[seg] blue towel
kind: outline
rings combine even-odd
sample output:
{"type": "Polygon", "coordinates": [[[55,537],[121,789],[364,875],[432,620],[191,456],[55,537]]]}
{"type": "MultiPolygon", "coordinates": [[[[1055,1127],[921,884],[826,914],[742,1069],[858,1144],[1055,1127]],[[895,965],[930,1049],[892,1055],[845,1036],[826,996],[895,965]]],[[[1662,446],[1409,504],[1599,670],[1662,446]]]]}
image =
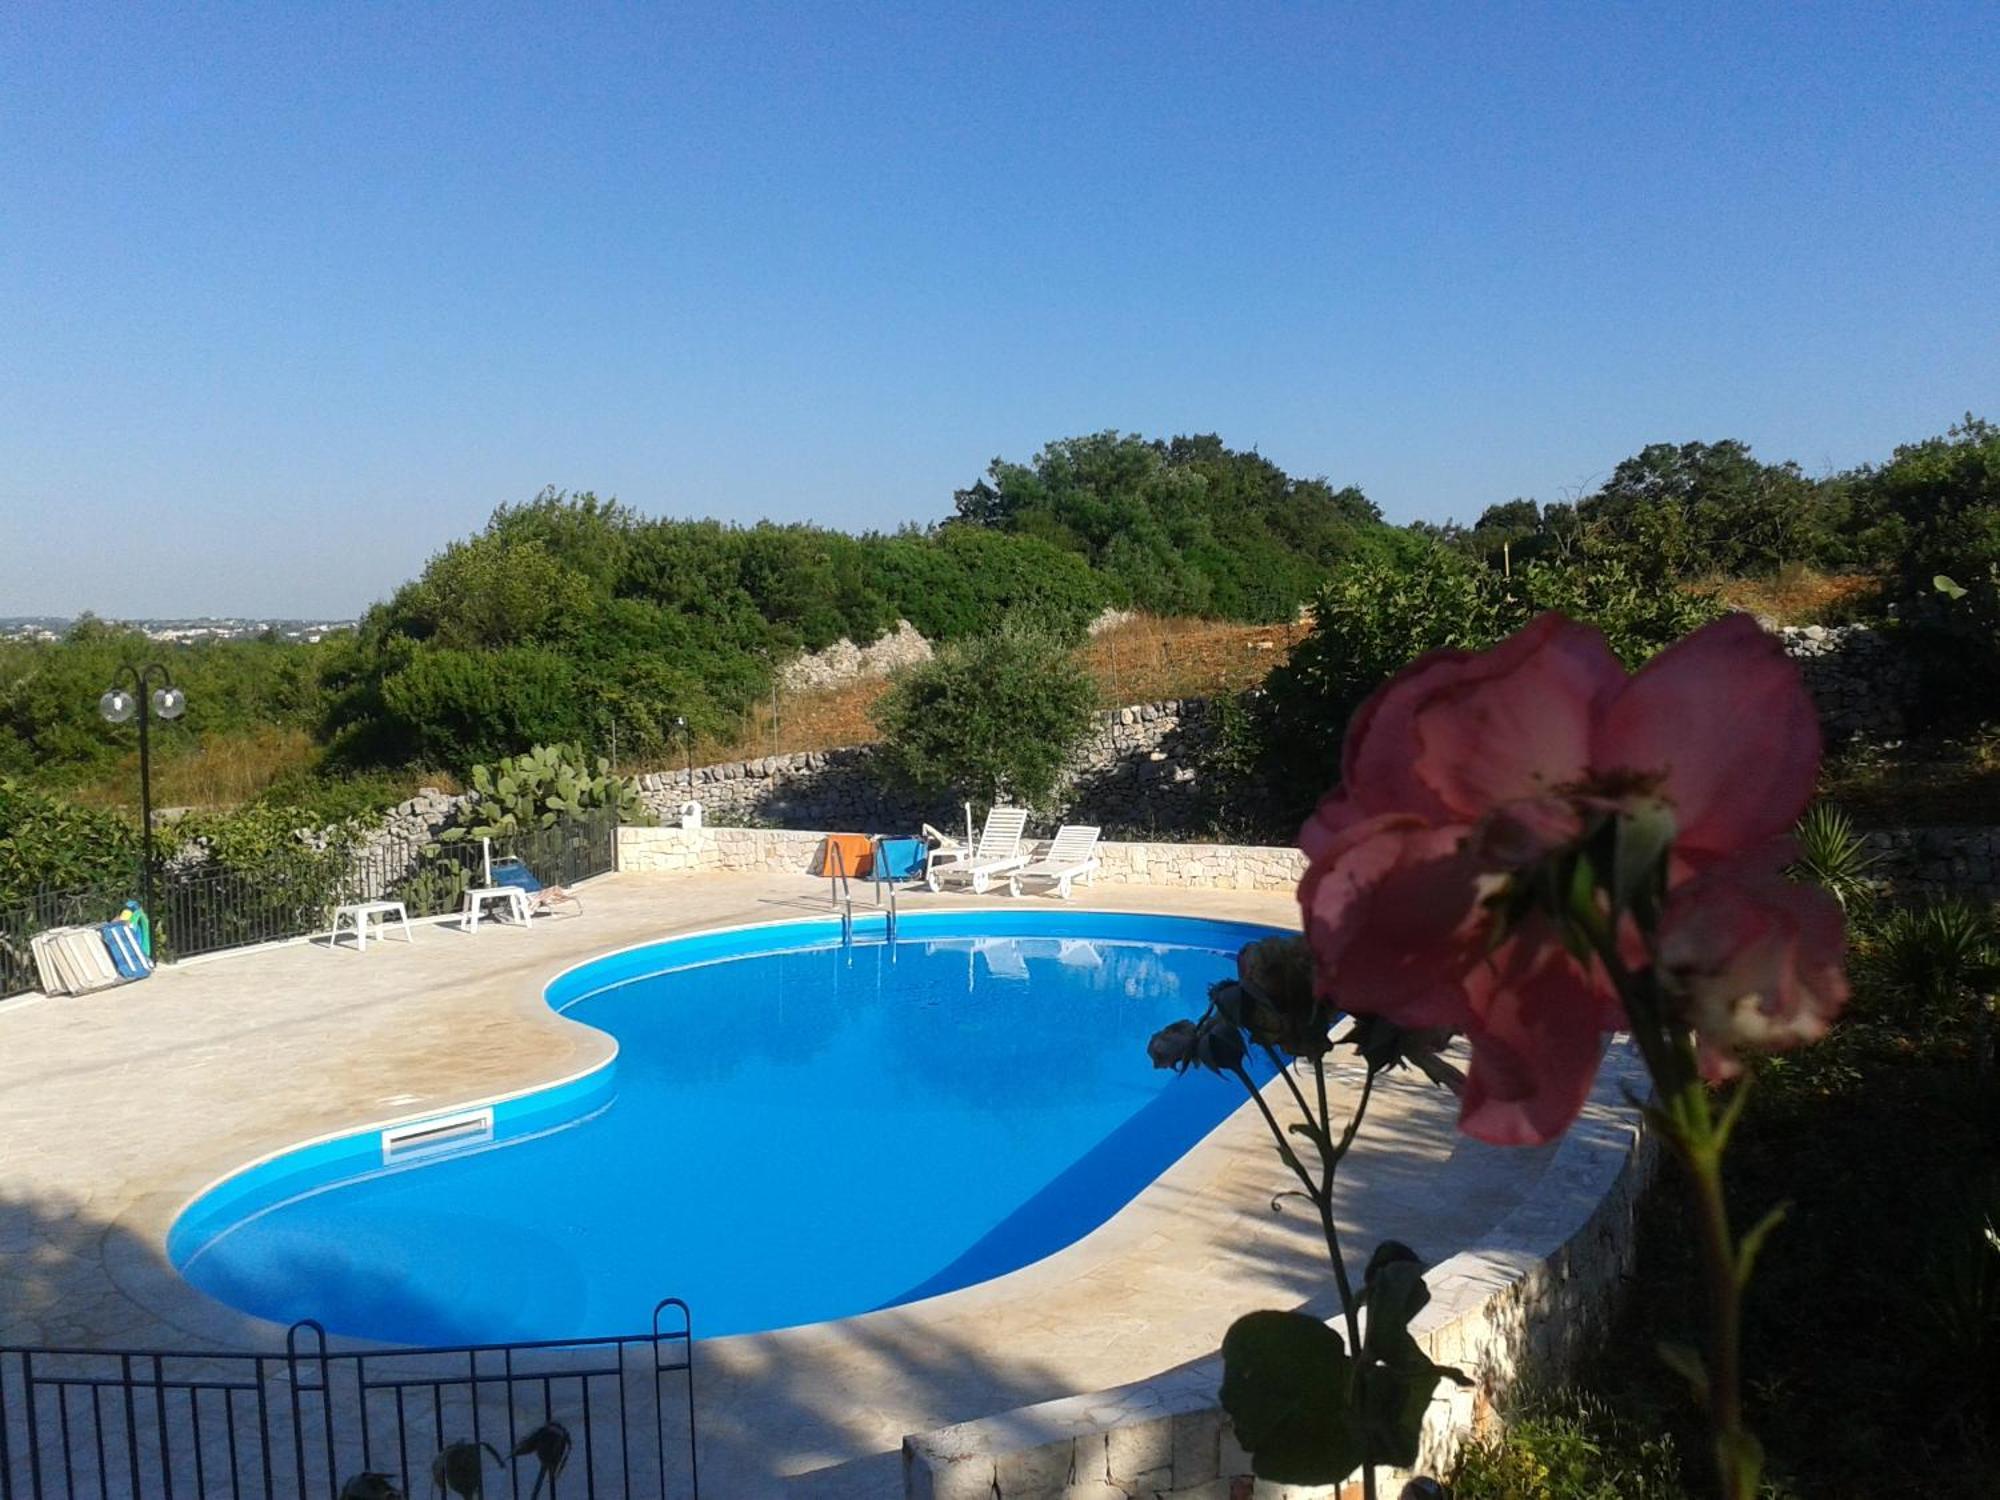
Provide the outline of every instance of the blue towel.
{"type": "Polygon", "coordinates": [[[99,931],[114,966],[123,979],[130,981],[144,978],[150,974],[152,967],[141,947],[136,933],[130,924],[120,921],[100,925],[99,931]]]}
{"type": "Polygon", "coordinates": [[[898,881],[917,878],[923,871],[927,862],[928,846],[922,838],[889,838],[878,840],[875,872],[879,878],[898,881]]]}
{"type": "Polygon", "coordinates": [[[541,892],[543,884],[523,865],[517,862],[509,862],[504,864],[496,864],[492,871],[492,878],[496,886],[517,888],[530,894],[541,892]]]}

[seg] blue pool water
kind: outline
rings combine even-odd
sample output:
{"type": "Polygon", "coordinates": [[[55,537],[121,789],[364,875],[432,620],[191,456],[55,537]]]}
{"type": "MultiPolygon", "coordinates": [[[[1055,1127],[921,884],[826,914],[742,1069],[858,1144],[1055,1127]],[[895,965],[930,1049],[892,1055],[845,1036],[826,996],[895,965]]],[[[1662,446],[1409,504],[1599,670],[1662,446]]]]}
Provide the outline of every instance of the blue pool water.
{"type": "Polygon", "coordinates": [[[685,1297],[704,1336],[753,1331],[851,1315],[966,1286],[1040,1259],[1100,1225],[1242,1101],[1235,1081],[1151,1070],[1143,1045],[1158,1026],[1202,1011],[1208,985],[1232,972],[1235,951],[1268,928],[1118,913],[1031,912],[909,914],[893,950],[867,929],[850,950],[824,922],[749,929],[649,945],[573,969],[549,987],[550,1004],[619,1040],[616,1066],[565,1088],[500,1107],[492,1141],[385,1168],[375,1133],[291,1153],[224,1182],[190,1206],[170,1236],[169,1253],[188,1281],[241,1310],[278,1321],[315,1317],[333,1332],[400,1342],[513,1341],[626,1331],[643,1325],[659,1296],[685,1297]]]}

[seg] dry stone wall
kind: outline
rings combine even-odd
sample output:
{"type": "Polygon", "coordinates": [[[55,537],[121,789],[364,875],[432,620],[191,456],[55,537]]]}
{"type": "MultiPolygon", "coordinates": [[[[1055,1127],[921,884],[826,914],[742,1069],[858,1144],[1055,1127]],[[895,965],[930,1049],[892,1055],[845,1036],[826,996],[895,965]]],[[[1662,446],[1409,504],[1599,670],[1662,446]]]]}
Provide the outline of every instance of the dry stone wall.
{"type": "MultiPolygon", "coordinates": [[[[955,829],[963,823],[962,807],[949,800],[918,796],[888,773],[875,746],[862,746],[767,757],[696,768],[691,773],[655,773],[639,778],[639,795],[656,817],[677,822],[684,802],[700,801],[706,822],[727,825],[767,825],[805,829],[913,830],[922,822],[955,829]]],[[[1095,823],[1114,833],[1176,833],[1197,828],[1204,819],[1199,767],[1209,731],[1207,705],[1199,700],[1176,700],[1127,707],[1101,714],[1077,754],[1048,814],[1053,820],[1095,823]]]]}
{"type": "Polygon", "coordinates": [[[1826,737],[1831,744],[1855,738],[1872,740],[1897,739],[1905,732],[1907,717],[1918,685],[1915,669],[1893,638],[1878,630],[1863,625],[1831,626],[1778,627],[1775,632],[1798,665],[1819,712],[1826,737]]]}
{"type": "Polygon", "coordinates": [[[2000,828],[1985,826],[1940,826],[1872,831],[1864,836],[1878,862],[1872,873],[1883,886],[1900,897],[1957,895],[1980,901],[2000,901],[2000,828]]]}

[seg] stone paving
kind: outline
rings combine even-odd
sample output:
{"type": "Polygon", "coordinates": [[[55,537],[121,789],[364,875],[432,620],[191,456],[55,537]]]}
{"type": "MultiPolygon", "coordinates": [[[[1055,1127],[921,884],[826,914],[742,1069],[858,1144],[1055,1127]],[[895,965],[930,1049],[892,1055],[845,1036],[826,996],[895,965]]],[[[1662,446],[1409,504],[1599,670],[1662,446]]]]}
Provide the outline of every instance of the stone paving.
{"type": "MultiPolygon", "coordinates": [[[[372,943],[366,955],[301,943],[180,965],[142,984],[84,997],[10,1002],[0,1011],[0,1344],[272,1349],[282,1333],[193,1291],[164,1261],[165,1234],[181,1207],[212,1182],[259,1158],[320,1136],[379,1126],[569,1078],[610,1055],[610,1039],[547,1010],[540,987],[559,970],[593,954],[681,931],[826,912],[825,883],[792,874],[674,877],[624,874],[588,884],[582,917],[539,920],[534,928],[419,926],[414,944],[372,943]]],[[[1211,1352],[1232,1318],[1258,1306],[1334,1307],[1315,1225],[1270,1206],[1284,1182],[1260,1122],[1246,1106],[1103,1227],[1064,1251],[998,1280],[905,1307],[808,1327],[703,1342],[697,1358],[704,1492],[712,1497],[900,1495],[902,1436],[1040,1401],[1129,1382],[1211,1352]]],[[[1547,1152],[1497,1152],[1455,1136],[1450,1099],[1399,1076],[1381,1088],[1340,1214],[1356,1259],[1391,1233],[1439,1261],[1498,1221],[1544,1169],[1547,1152]]],[[[1290,897],[1266,892],[1165,890],[1125,884],[1080,892],[1079,905],[1296,924],[1290,897]]],[[[1010,904],[912,894],[906,907],[1010,904]]],[[[913,1194],[949,1194],[949,1182],[910,1182],[913,1194]]],[[[810,1241],[802,1242],[800,1274],[811,1275],[810,1241]]]]}

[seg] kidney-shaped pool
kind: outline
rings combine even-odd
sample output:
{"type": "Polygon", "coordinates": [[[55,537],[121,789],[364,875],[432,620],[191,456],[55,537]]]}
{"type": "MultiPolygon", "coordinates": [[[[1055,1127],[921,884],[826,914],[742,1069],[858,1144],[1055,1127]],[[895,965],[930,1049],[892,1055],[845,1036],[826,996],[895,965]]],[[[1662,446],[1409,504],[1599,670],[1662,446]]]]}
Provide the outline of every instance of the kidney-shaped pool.
{"type": "Polygon", "coordinates": [[[618,1039],[615,1065],[533,1096],[286,1152],[211,1187],[176,1220],[167,1249],[186,1280],[240,1310],[282,1322],[311,1317],[337,1333],[415,1344],[571,1338],[639,1328],[660,1296],[688,1299],[703,1335],[750,1332],[858,1314],[967,1286],[1040,1260],[1102,1224],[1243,1101],[1235,1081],[1151,1070],[1143,1044],[1160,1025],[1201,1012],[1209,984],[1232,973],[1234,952],[1272,928],[1186,918],[1063,910],[906,913],[892,947],[866,925],[850,947],[826,921],[754,927],[680,938],[612,954],[565,972],[547,987],[551,1006],[618,1039]]]}

